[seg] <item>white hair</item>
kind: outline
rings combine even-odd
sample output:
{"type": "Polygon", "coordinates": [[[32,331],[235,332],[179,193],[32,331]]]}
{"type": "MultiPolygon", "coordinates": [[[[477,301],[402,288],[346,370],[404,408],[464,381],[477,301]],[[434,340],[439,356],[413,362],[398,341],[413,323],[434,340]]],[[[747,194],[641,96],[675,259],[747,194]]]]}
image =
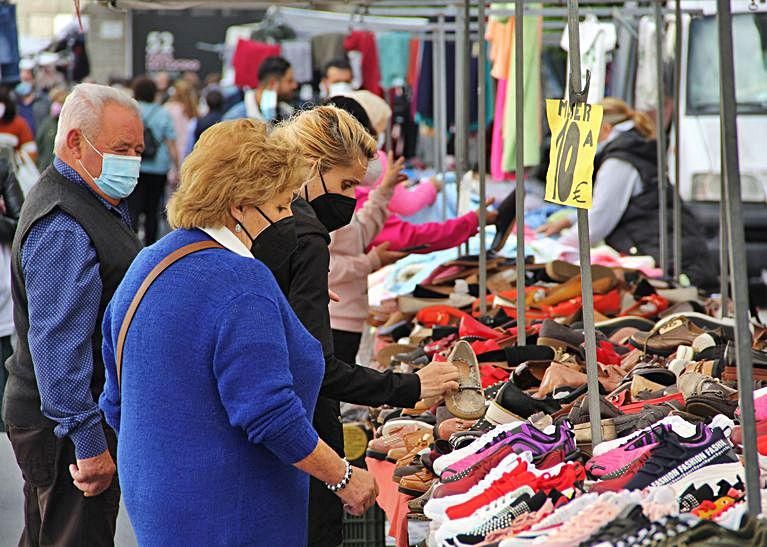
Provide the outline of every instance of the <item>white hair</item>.
{"type": "Polygon", "coordinates": [[[141,116],[138,104],[134,99],[122,91],[103,85],[88,83],[82,83],[75,86],[64,102],[60,113],[54,148],[57,154],[66,146],[66,136],[71,129],[80,129],[89,139],[94,139],[101,128],[104,107],[109,103],[113,103],[135,112],[137,116],[141,116]]]}

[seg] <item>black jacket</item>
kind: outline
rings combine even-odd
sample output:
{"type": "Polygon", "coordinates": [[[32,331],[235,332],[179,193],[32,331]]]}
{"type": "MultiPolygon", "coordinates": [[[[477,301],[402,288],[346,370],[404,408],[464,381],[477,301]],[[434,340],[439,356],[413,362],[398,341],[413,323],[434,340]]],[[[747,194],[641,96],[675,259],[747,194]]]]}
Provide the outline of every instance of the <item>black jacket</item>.
{"type": "Polygon", "coordinates": [[[22,205],[24,200],[23,193],[19,185],[12,169],[7,159],[0,157],[0,194],[4,202],[5,211],[0,214],[0,243],[8,245],[12,244],[16,229],[22,205]]]}
{"type": "MultiPolygon", "coordinates": [[[[300,197],[291,204],[296,223],[298,246],[282,270],[272,272],[297,316],[310,333],[321,342],[325,358],[325,373],[313,420],[314,426],[320,437],[343,457],[343,434],[339,401],[372,406],[387,404],[411,408],[420,397],[420,382],[416,375],[403,375],[390,372],[381,372],[362,366],[343,362],[334,356],[332,333],[330,325],[328,283],[330,237],[326,228],[318,219],[309,203],[300,197]]],[[[342,542],[342,508],[339,498],[318,481],[312,479],[310,493],[309,522],[310,544],[336,546],[342,542]]]]}
{"type": "MultiPolygon", "coordinates": [[[[625,132],[607,144],[595,157],[595,169],[598,170],[604,161],[610,158],[620,159],[632,165],[638,172],[643,184],[642,193],[631,197],[617,226],[606,238],[606,243],[622,253],[650,255],[659,263],[660,254],[659,231],[659,197],[657,159],[657,142],[653,139],[645,139],[635,129],[625,132]]],[[[682,269],[698,287],[708,289],[718,285],[716,262],[709,254],[704,234],[698,221],[686,205],[682,202],[682,269]]],[[[672,231],[673,219],[673,189],[667,181],[665,188],[668,208],[666,213],[667,219],[668,241],[667,260],[670,265],[673,261],[672,231]]],[[[620,184],[624,182],[615,180],[609,183],[620,184]]]]}

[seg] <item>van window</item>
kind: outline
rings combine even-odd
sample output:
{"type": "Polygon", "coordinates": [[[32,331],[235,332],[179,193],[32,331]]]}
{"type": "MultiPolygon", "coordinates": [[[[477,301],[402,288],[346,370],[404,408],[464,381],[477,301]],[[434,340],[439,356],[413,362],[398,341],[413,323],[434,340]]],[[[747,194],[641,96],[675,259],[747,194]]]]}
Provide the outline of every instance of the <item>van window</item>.
{"type": "MultiPolygon", "coordinates": [[[[738,102],[738,112],[744,114],[767,113],[767,13],[749,13],[733,15],[733,39],[736,88],[736,98],[738,102]]],[[[718,39],[716,16],[693,18],[690,26],[688,60],[687,87],[687,114],[719,114],[719,92],[718,39]]]]}

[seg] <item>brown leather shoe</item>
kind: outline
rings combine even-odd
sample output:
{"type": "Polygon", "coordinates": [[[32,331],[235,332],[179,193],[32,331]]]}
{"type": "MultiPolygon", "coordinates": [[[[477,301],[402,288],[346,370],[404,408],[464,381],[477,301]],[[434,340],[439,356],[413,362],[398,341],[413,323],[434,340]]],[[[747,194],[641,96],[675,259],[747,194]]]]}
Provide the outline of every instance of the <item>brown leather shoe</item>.
{"type": "Polygon", "coordinates": [[[476,420],[467,420],[459,418],[452,418],[445,420],[437,427],[438,439],[448,440],[454,433],[470,429],[474,424],[476,420]]]}
{"type": "Polygon", "coordinates": [[[381,460],[386,459],[387,455],[391,450],[399,448],[406,448],[404,436],[410,433],[416,433],[423,430],[416,425],[406,425],[399,428],[392,430],[389,435],[378,437],[370,441],[365,455],[381,460]]]}
{"type": "Polygon", "coordinates": [[[577,388],[587,383],[587,377],[585,373],[581,372],[580,367],[575,367],[557,362],[552,362],[546,370],[538,390],[536,394],[536,398],[542,399],[554,391],[554,388],[565,387],[577,388]]]}
{"type": "MultiPolygon", "coordinates": [[[[536,303],[540,305],[544,305],[553,306],[571,299],[581,296],[581,277],[579,273],[552,291],[544,298],[536,303]]],[[[592,282],[593,292],[597,294],[603,294],[608,292],[617,285],[618,280],[611,268],[598,265],[592,265],[592,282]]]]}
{"type": "MultiPolygon", "coordinates": [[[[630,343],[635,347],[649,353],[667,356],[674,353],[680,345],[691,346],[694,340],[700,335],[708,332],[693,323],[685,317],[679,317],[648,333],[640,332],[635,333],[630,339],[630,343]]],[[[717,329],[714,333],[721,336],[721,330],[717,329]]]]}
{"type": "Polygon", "coordinates": [[[398,446],[393,448],[387,453],[386,460],[390,462],[395,463],[399,460],[407,457],[411,452],[426,448],[429,444],[433,443],[433,436],[431,432],[422,430],[404,435],[404,446],[398,446]]]}
{"type": "Polygon", "coordinates": [[[431,472],[427,468],[414,474],[403,477],[400,482],[399,491],[407,495],[418,497],[428,491],[432,484],[436,480],[436,476],[431,472]]]}

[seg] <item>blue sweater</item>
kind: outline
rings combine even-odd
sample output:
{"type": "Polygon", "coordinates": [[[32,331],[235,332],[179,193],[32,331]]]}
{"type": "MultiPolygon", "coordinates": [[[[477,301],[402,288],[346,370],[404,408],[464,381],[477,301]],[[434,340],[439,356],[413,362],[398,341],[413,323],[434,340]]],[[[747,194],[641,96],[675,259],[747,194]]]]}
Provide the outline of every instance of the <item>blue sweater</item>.
{"type": "Polygon", "coordinates": [[[207,545],[268,545],[305,546],[307,538],[308,476],[291,465],[311,454],[319,438],[310,424],[322,377],[324,363],[320,344],[307,332],[295,316],[268,269],[261,262],[221,249],[203,250],[183,258],[160,275],[147,292],[135,316],[126,339],[122,369],[122,393],[117,388],[115,372],[116,343],[121,323],[135,292],[152,267],[171,252],[186,244],[210,238],[200,230],[176,230],[140,253],[125,276],[105,314],[103,326],[106,381],[100,404],[108,422],[118,433],[118,473],[126,506],[140,546],[207,545]]]}

